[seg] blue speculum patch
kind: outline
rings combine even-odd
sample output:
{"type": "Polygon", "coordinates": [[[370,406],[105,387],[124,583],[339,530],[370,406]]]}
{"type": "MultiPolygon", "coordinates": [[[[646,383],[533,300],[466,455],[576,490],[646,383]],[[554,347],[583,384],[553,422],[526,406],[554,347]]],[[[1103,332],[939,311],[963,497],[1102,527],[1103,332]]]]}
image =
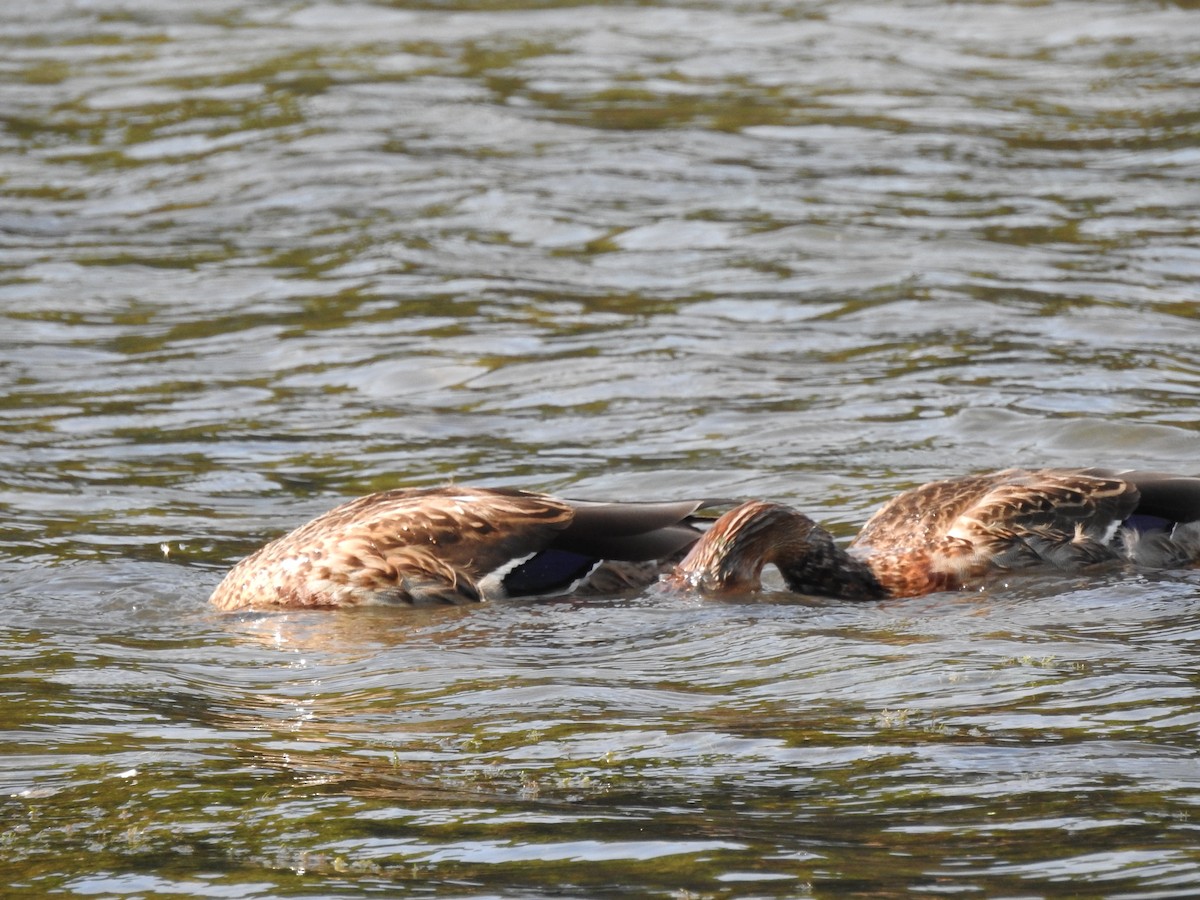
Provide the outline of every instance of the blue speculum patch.
{"type": "Polygon", "coordinates": [[[550,593],[567,588],[589,574],[599,562],[595,557],[563,550],[549,549],[536,554],[504,575],[502,581],[508,596],[524,596],[550,593]]]}

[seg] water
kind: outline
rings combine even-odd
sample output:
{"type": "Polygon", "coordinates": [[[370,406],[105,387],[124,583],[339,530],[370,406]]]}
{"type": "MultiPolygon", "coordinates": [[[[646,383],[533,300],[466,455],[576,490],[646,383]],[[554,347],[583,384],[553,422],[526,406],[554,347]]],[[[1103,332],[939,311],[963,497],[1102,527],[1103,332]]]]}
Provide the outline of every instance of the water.
{"type": "Polygon", "coordinates": [[[862,605],[768,596],[728,605],[660,594],[401,613],[214,615],[205,600],[225,568],[260,543],[346,498],[378,488],[455,480],[596,497],[768,496],[802,506],[847,538],[883,498],[930,477],[1018,464],[1119,465],[1197,472],[1200,21],[1192,2],[480,4],[93,3],[9,4],[0,13],[0,510],[0,735],[0,877],[11,896],[352,897],[1176,896],[1199,891],[1200,578],[1196,572],[1024,578],[971,594],[862,605]]]}

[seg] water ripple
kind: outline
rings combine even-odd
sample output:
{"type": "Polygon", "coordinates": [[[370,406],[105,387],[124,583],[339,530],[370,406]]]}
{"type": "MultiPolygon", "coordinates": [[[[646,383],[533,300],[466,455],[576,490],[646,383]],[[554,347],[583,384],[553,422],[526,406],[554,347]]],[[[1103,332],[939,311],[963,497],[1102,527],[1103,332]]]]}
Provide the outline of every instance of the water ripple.
{"type": "Polygon", "coordinates": [[[0,640],[3,881],[14,895],[362,896],[895,895],[947,893],[1172,896],[1200,885],[1193,840],[1197,582],[1194,572],[1013,579],[978,592],[858,606],[769,593],[724,604],[665,594],[418,612],[217,616],[204,605],[222,570],[252,547],[357,492],[454,480],[549,489],[580,497],[770,496],[804,507],[844,539],[895,491],[950,472],[1027,464],[1107,464],[1195,472],[1198,387],[1194,10],[1186,3],[681,3],[507,7],[471,2],[292,4],[142,2],[137,8],[53,1],[0,11],[0,195],[0,586],[8,616],[0,640]]]}

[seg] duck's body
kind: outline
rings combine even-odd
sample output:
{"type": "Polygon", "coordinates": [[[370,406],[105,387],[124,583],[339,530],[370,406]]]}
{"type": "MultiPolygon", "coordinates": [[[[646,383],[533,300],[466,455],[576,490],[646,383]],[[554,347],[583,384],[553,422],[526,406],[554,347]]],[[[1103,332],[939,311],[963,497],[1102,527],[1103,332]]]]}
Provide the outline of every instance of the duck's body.
{"type": "Polygon", "coordinates": [[[471,603],[504,597],[535,596],[566,592],[600,569],[635,588],[659,577],[658,561],[675,561],[702,534],[689,521],[696,511],[720,501],[618,504],[567,500],[519,491],[450,486],[441,488],[387,491],[358,498],[335,508],[265,546],[236,565],[211,595],[211,602],[220,609],[342,607],[376,604],[410,605],[471,603]]]}
{"type": "Polygon", "coordinates": [[[1124,560],[1143,567],[1167,568],[1200,562],[1200,477],[1098,469],[1011,469],[930,483],[902,493],[876,512],[846,550],[837,546],[830,535],[803,514],[784,506],[754,500],[721,516],[669,577],[674,585],[718,593],[758,590],[763,566],[776,564],[790,589],[801,593],[848,599],[874,599],[912,596],[961,587],[992,572],[1027,569],[1042,564],[1070,571],[1103,562],[1124,560]]]}

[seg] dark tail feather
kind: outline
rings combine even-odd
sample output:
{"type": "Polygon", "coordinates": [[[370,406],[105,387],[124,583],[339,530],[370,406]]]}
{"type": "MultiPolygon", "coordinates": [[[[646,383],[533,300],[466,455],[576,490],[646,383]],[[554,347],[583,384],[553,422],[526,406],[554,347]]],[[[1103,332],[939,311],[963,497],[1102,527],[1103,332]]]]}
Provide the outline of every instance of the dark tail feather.
{"type": "Polygon", "coordinates": [[[1088,470],[1084,474],[1096,473],[1102,477],[1116,477],[1134,484],[1141,495],[1134,515],[1156,517],[1174,523],[1184,523],[1200,520],[1200,477],[1132,470],[1124,471],[1096,469],[1088,470]]]}
{"type": "Polygon", "coordinates": [[[701,509],[730,505],[732,501],[713,499],[658,503],[595,503],[584,501],[569,501],[576,513],[572,522],[554,541],[555,548],[596,558],[632,561],[660,560],[670,558],[694,543],[702,533],[694,514],[701,509]]]}

